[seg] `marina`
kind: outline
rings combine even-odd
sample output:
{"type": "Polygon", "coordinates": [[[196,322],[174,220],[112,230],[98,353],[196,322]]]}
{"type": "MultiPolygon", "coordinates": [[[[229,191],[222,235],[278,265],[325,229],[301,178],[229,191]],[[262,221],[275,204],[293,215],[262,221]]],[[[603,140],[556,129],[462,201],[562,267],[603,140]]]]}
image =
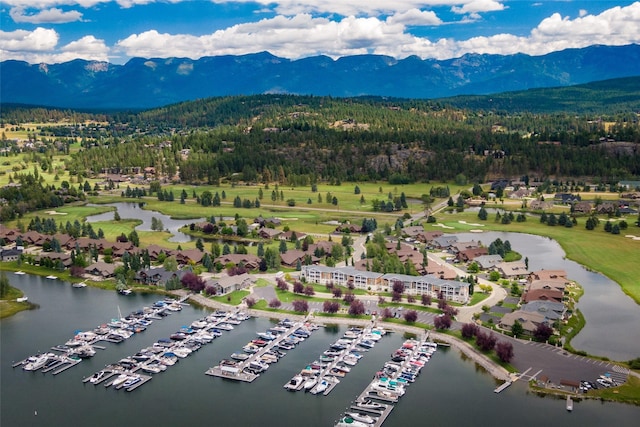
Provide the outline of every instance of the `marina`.
{"type": "Polygon", "coordinates": [[[335,425],[339,427],[360,423],[374,427],[378,427],[383,424],[394,408],[394,404],[404,395],[407,387],[415,381],[422,368],[426,365],[436,350],[437,344],[427,341],[428,336],[419,341],[412,339],[406,340],[401,347],[392,354],[392,359],[384,365],[382,370],[378,371],[370,383],[335,425]]]}
{"type": "MultiPolygon", "coordinates": [[[[384,427],[395,427],[424,424],[427,419],[430,425],[472,425],[483,419],[507,425],[515,419],[524,427],[536,427],[552,421],[570,427],[606,423],[625,426],[638,415],[638,408],[634,406],[582,399],[572,412],[566,412],[564,399],[543,398],[527,392],[526,381],[517,381],[498,398],[492,391],[497,385],[494,379],[469,359],[461,358],[456,347],[437,349],[438,357],[432,357],[429,364],[397,403],[385,401],[381,396],[363,401],[358,399],[390,357],[409,337],[398,331],[389,333],[368,352],[328,396],[313,398],[304,393],[286,391],[281,388],[303,367],[344,335],[348,326],[327,324],[270,367],[268,375],[261,375],[260,380],[247,385],[233,381],[212,381],[204,372],[216,361],[228,356],[256,337],[256,331],[267,331],[279,321],[268,317],[254,317],[234,326],[233,332],[216,338],[216,345],[206,346],[188,356],[188,361],[179,362],[164,374],[135,388],[135,394],[112,392],[112,386],[94,389],[92,382],[81,382],[116,361],[134,355],[145,345],[164,339],[184,326],[212,313],[197,306],[186,306],[147,329],[142,343],[137,339],[130,339],[86,359],[65,375],[31,375],[11,367],[11,361],[50,347],[53,343],[66,341],[79,324],[93,325],[111,317],[117,304],[126,313],[151,305],[158,299],[157,295],[136,293],[127,299],[112,292],[89,287],[79,292],[68,284],[25,275],[15,277],[17,282],[41,308],[2,321],[1,390],[3,409],[0,413],[0,424],[4,426],[45,425],[68,425],[70,412],[65,409],[73,402],[73,423],[107,427],[117,424],[199,425],[205,420],[215,420],[215,425],[305,425],[311,427],[335,425],[339,415],[348,412],[365,411],[365,406],[380,412],[380,404],[394,407],[384,421],[384,427]],[[175,399],[180,395],[180,410],[175,410],[175,399]],[[521,417],[523,407],[527,408],[528,417],[521,417]],[[220,409],[212,413],[212,402],[220,409]],[[252,410],[244,410],[248,401],[252,410]],[[462,411],[461,407],[474,409],[462,411]]],[[[99,388],[118,378],[119,374],[103,380],[99,388]]]]}
{"type": "Polygon", "coordinates": [[[118,319],[113,319],[108,324],[104,324],[90,331],[75,331],[75,335],[63,344],[55,345],[50,349],[57,353],[37,354],[12,364],[14,368],[21,366],[25,371],[33,371],[40,370],[44,373],[52,372],[53,375],[57,375],[77,365],[84,359],[94,357],[96,349],[103,350],[107,348],[95,343],[103,341],[117,344],[129,338],[135,333],[143,332],[152,323],[152,319],[160,320],[171,312],[181,310],[186,298],[180,300],[168,299],[155,302],[152,307],[145,307],[141,310],[137,310],[124,318],[120,315],[118,319]],[[34,360],[37,360],[42,363],[34,364],[34,360]]]}
{"type": "MultiPolygon", "coordinates": [[[[285,355],[284,349],[290,350],[305,339],[310,337],[311,332],[319,328],[307,321],[295,322],[284,319],[269,331],[256,333],[259,339],[254,339],[243,347],[243,351],[231,354],[233,360],[223,359],[219,364],[208,369],[205,373],[211,376],[246,382],[252,382],[268,369],[269,365],[276,362],[285,355]]],[[[292,387],[302,387],[301,381],[292,387]]]]}
{"type": "Polygon", "coordinates": [[[233,313],[219,310],[201,319],[192,322],[190,326],[184,326],[178,331],[167,338],[160,339],[148,347],[142,349],[133,355],[124,358],[84,379],[83,382],[97,385],[117,374],[117,378],[104,384],[105,388],[112,386],[117,390],[123,388],[127,391],[133,391],[152,379],[152,375],[161,373],[177,363],[179,359],[186,357],[198,350],[204,345],[209,343],[222,334],[217,327],[222,324],[232,323],[239,324],[250,317],[244,313],[240,312],[233,313]],[[141,375],[140,370],[146,373],[141,375]]]}

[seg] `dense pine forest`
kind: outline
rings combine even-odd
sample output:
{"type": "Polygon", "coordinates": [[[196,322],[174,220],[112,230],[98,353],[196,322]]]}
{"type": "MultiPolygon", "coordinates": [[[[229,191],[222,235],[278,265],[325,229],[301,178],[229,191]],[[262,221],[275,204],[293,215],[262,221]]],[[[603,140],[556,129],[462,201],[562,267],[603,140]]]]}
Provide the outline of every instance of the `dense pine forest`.
{"type": "MultiPolygon", "coordinates": [[[[187,102],[147,111],[93,114],[3,105],[2,124],[8,129],[26,121],[46,123],[66,119],[68,126],[52,125],[39,128],[38,138],[60,147],[72,141],[81,140],[83,149],[69,157],[66,167],[72,175],[91,176],[106,170],[124,170],[131,167],[154,167],[156,174],[194,184],[203,183],[214,184],[224,180],[263,182],[278,180],[292,186],[308,185],[319,182],[387,180],[392,183],[403,183],[451,180],[462,173],[471,182],[482,182],[500,177],[519,177],[525,175],[541,179],[552,177],[596,178],[603,183],[640,176],[640,129],[636,112],[630,111],[608,114],[604,111],[588,114],[562,113],[509,113],[485,109],[463,109],[440,101],[372,98],[339,99],[326,97],[276,95],[257,95],[216,98],[187,102]]],[[[12,141],[2,138],[7,153],[12,141]]],[[[591,102],[594,95],[590,92],[585,102],[591,102]]]]}

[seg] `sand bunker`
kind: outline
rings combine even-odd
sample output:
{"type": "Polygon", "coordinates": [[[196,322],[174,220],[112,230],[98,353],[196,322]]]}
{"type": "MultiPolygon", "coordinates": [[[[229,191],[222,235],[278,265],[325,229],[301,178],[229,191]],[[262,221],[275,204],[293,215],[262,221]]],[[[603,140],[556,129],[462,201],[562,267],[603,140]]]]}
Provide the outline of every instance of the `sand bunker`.
{"type": "Polygon", "coordinates": [[[477,227],[481,227],[486,226],[483,224],[473,223],[469,223],[463,220],[460,220],[459,223],[468,225],[477,227]]]}
{"type": "Polygon", "coordinates": [[[446,229],[454,229],[454,227],[448,226],[444,224],[440,223],[436,223],[438,224],[433,224],[433,226],[440,227],[446,229]]]}
{"type": "Polygon", "coordinates": [[[52,210],[46,211],[47,214],[52,215],[67,215],[67,213],[63,212],[59,212],[52,210]]]}

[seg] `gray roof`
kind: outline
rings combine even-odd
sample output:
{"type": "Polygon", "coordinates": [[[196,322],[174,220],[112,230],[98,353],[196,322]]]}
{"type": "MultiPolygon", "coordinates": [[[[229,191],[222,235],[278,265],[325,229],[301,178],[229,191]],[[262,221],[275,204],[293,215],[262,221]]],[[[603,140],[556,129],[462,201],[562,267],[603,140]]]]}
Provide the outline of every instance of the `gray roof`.
{"type": "Polygon", "coordinates": [[[547,319],[554,320],[560,319],[565,311],[565,307],[563,303],[548,301],[536,300],[523,305],[521,308],[522,311],[529,312],[536,312],[544,315],[547,319]]]}
{"type": "Polygon", "coordinates": [[[473,260],[483,269],[488,269],[503,261],[502,255],[497,254],[491,255],[484,255],[476,257],[473,260]]]}

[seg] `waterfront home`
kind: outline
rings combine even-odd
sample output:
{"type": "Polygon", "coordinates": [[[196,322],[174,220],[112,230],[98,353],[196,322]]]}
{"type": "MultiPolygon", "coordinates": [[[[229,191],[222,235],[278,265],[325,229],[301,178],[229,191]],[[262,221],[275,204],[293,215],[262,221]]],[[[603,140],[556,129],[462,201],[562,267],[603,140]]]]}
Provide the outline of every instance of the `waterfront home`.
{"type": "Polygon", "coordinates": [[[431,245],[433,248],[445,250],[450,248],[450,246],[458,242],[458,237],[454,235],[444,235],[439,237],[435,238],[431,241],[431,245]]]}
{"type": "Polygon", "coordinates": [[[4,262],[17,261],[20,257],[23,252],[21,249],[15,248],[11,248],[9,249],[0,249],[0,261],[4,262]]]}
{"type": "Polygon", "coordinates": [[[250,274],[244,273],[239,275],[229,276],[226,275],[219,278],[211,278],[205,281],[205,287],[213,286],[217,295],[222,295],[239,290],[245,289],[252,285],[255,281],[250,274]]]}
{"type": "Polygon", "coordinates": [[[537,301],[532,301],[525,304],[521,307],[521,311],[528,312],[536,312],[540,314],[545,316],[548,320],[552,322],[556,320],[563,319],[566,313],[566,306],[562,303],[550,301],[535,300],[537,301]]]}
{"type": "Polygon", "coordinates": [[[545,301],[558,302],[562,302],[564,294],[563,292],[557,290],[539,289],[534,290],[526,290],[522,297],[522,301],[526,303],[538,300],[545,301]]]}
{"type": "Polygon", "coordinates": [[[186,264],[191,263],[196,264],[201,262],[205,253],[197,249],[188,249],[186,250],[181,250],[174,252],[176,259],[179,264],[186,264]]]}
{"type": "Polygon", "coordinates": [[[106,263],[102,261],[98,261],[90,265],[85,269],[85,273],[100,277],[105,278],[113,277],[115,274],[115,270],[117,266],[116,264],[112,264],[106,263]]]}
{"type": "Polygon", "coordinates": [[[490,255],[484,255],[478,256],[473,259],[479,266],[483,270],[487,270],[493,268],[498,264],[503,262],[502,256],[498,254],[494,254],[490,255]]]}
{"type": "Polygon", "coordinates": [[[495,265],[495,269],[500,273],[503,278],[511,279],[529,275],[529,272],[524,262],[522,261],[513,261],[511,262],[503,262],[495,265]]]}
{"type": "Polygon", "coordinates": [[[162,266],[158,268],[150,269],[144,269],[137,272],[134,279],[139,282],[148,285],[163,286],[169,281],[173,279],[178,279],[179,281],[186,272],[182,270],[178,270],[174,272],[165,270],[162,266]]]}
{"type": "Polygon", "coordinates": [[[41,252],[36,258],[36,262],[41,265],[45,265],[48,261],[54,266],[60,261],[65,268],[71,267],[72,263],[71,255],[67,253],[47,252],[41,252]]]}
{"type": "Polygon", "coordinates": [[[526,287],[527,291],[542,290],[554,290],[559,291],[564,293],[565,289],[566,289],[567,281],[562,279],[547,279],[543,280],[536,280],[532,282],[528,283],[526,287]]]}
{"type": "Polygon", "coordinates": [[[298,231],[294,231],[290,230],[282,233],[278,235],[278,239],[288,241],[303,240],[307,235],[306,233],[298,231]]]}
{"type": "Polygon", "coordinates": [[[263,238],[264,239],[273,239],[277,237],[277,236],[281,234],[281,232],[282,231],[271,228],[266,227],[262,227],[258,232],[259,237],[263,238]]]}
{"type": "Polygon", "coordinates": [[[562,278],[562,279],[566,280],[566,271],[562,270],[549,270],[541,269],[543,270],[534,271],[530,273],[528,280],[531,282],[535,280],[542,280],[562,278]]]}
{"type": "Polygon", "coordinates": [[[473,261],[477,258],[481,256],[488,256],[488,249],[485,247],[477,247],[475,248],[465,249],[458,252],[456,256],[457,260],[464,263],[471,261],[473,261]]]}

